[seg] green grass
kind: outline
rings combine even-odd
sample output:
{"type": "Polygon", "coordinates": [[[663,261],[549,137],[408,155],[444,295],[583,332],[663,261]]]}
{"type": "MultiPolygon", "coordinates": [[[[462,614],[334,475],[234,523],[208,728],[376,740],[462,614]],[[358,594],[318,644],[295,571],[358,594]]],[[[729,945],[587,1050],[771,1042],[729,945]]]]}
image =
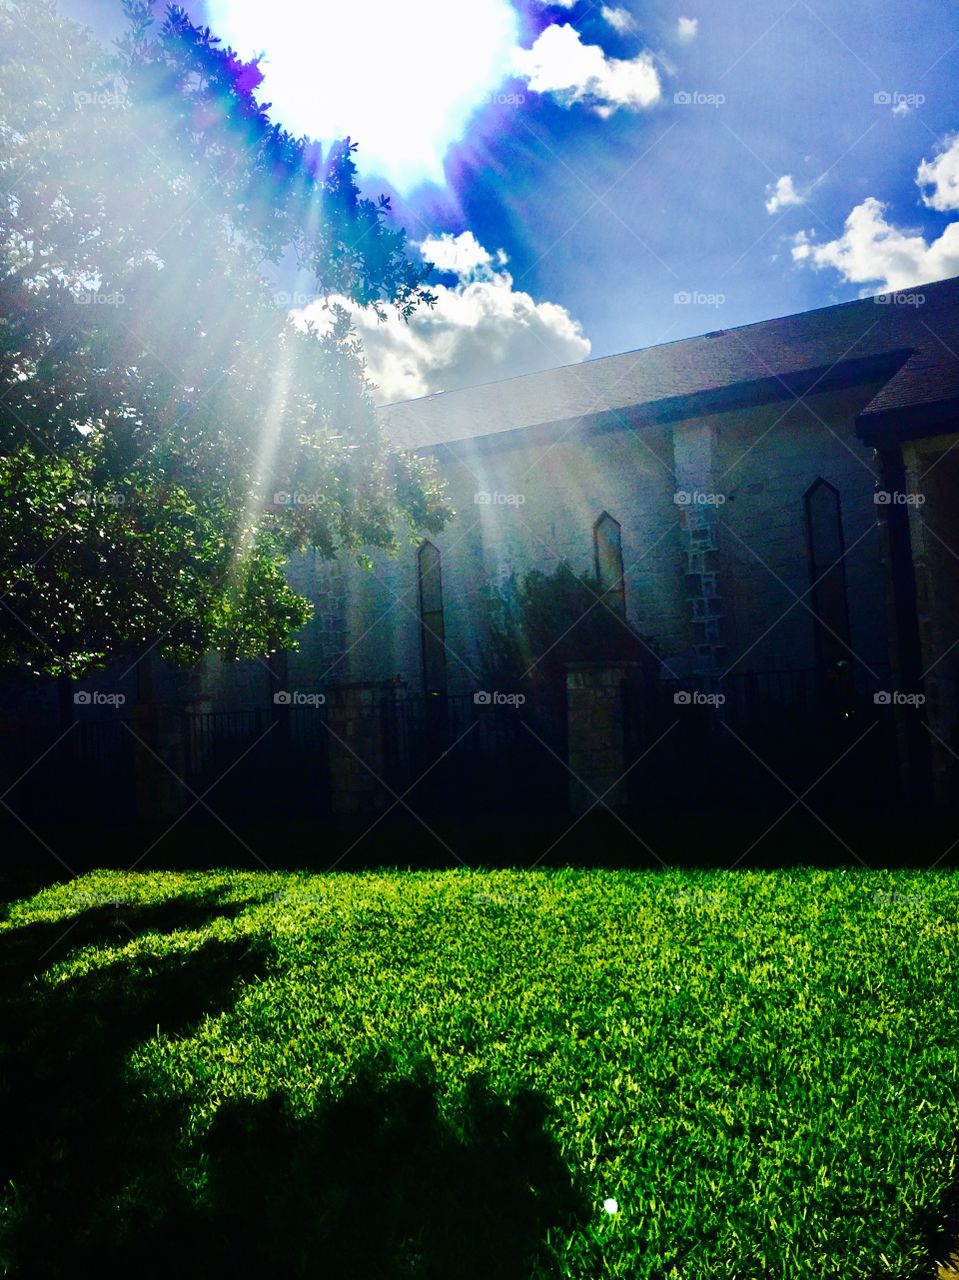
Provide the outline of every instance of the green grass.
{"type": "Polygon", "coordinates": [[[666,873],[571,871],[308,874],[97,872],[11,904],[0,930],[5,1000],[0,1123],[0,1270],[19,1275],[320,1275],[334,1279],[564,1276],[584,1280],[808,1280],[921,1274],[930,1264],[956,1186],[959,1097],[959,875],[926,873],[822,871],[666,873]]]}

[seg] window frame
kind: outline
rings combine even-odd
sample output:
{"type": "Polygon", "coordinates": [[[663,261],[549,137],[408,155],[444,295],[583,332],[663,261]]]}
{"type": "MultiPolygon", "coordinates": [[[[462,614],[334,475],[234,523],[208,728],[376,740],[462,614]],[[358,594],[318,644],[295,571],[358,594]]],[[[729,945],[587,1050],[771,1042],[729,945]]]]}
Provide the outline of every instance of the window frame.
{"type": "Polygon", "coordinates": [[[625,572],[622,541],[622,525],[609,511],[604,509],[594,522],[592,527],[595,575],[603,600],[613,600],[612,607],[625,618],[626,612],[626,595],[625,572]],[[615,527],[616,535],[615,545],[606,538],[607,545],[614,546],[618,572],[615,585],[611,586],[605,585],[603,579],[603,562],[600,552],[600,539],[604,537],[602,530],[605,525],[615,527]]]}
{"type": "Polygon", "coordinates": [[[442,575],[442,556],[438,547],[428,539],[423,541],[418,549],[416,557],[419,611],[422,677],[424,694],[437,696],[445,695],[447,686],[445,627],[442,575]],[[426,557],[432,557],[436,572],[435,595],[437,607],[427,609],[428,600],[425,585],[425,578],[431,567],[425,565],[426,557]]]}

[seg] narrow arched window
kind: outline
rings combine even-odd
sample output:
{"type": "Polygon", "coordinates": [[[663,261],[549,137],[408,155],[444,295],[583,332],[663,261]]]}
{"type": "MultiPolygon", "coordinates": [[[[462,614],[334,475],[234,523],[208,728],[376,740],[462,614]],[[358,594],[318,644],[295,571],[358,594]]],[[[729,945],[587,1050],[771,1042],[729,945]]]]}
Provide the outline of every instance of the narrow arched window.
{"type": "Polygon", "coordinates": [[[625,614],[625,587],[621,532],[621,525],[607,512],[603,512],[593,526],[596,579],[606,601],[621,613],[625,614]]]}
{"type": "Polygon", "coordinates": [[[446,664],[441,567],[440,551],[429,541],[423,543],[418,552],[418,574],[424,691],[428,694],[440,694],[446,691],[446,664]]]}
{"type": "Polygon", "coordinates": [[[812,610],[815,617],[816,664],[821,668],[830,668],[840,661],[849,658],[849,621],[844,559],[844,547],[840,495],[835,487],[820,476],[804,494],[812,610]]]}

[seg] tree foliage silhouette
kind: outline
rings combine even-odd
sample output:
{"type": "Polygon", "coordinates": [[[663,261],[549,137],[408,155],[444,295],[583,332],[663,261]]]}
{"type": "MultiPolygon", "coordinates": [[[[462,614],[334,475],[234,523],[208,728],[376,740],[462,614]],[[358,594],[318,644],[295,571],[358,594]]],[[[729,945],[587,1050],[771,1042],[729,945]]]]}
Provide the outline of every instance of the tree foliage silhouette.
{"type": "Polygon", "coordinates": [[[279,128],[255,95],[263,76],[173,4],[157,19],[150,0],[124,0],[127,30],[114,51],[104,49],[46,0],[16,0],[0,9],[5,68],[0,104],[0,594],[0,665],[25,664],[36,671],[73,675],[154,644],[171,660],[189,662],[214,649],[231,659],[289,645],[311,609],[283,580],[284,558],[309,544],[328,557],[396,546],[400,531],[436,531],[450,515],[430,466],[391,449],[378,430],[361,352],[344,311],[331,301],[329,329],[295,326],[268,281],[265,266],[294,259],[321,297],[341,296],[399,318],[434,300],[424,283],[429,268],[407,257],[404,231],[390,225],[390,202],[360,196],[350,138],[323,154],[318,146],[279,128]]]}

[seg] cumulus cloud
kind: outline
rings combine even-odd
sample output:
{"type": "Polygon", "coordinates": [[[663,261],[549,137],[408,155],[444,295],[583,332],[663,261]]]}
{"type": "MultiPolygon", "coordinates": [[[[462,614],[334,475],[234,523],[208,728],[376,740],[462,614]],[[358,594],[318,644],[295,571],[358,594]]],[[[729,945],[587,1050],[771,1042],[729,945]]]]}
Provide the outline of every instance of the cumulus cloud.
{"type": "Polygon", "coordinates": [[[697,34],[698,30],[698,19],[680,16],[678,20],[677,27],[677,36],[681,42],[687,43],[693,40],[697,34]]]}
{"type": "Polygon", "coordinates": [[[920,233],[901,229],[886,219],[886,204],[873,197],[868,197],[851,211],[846,220],[842,236],[818,245],[808,233],[800,232],[794,240],[792,254],[794,261],[818,268],[833,267],[850,283],[874,284],[879,291],[901,290],[923,283],[959,274],[959,222],[951,223],[936,240],[929,241],[920,233]]]}
{"type": "MultiPolygon", "coordinates": [[[[455,284],[432,286],[439,299],[432,310],[418,309],[407,324],[394,318],[382,323],[364,309],[336,298],[350,313],[364,347],[370,379],[378,386],[377,402],[384,403],[496,380],[583,360],[589,353],[591,344],[565,308],[552,302],[536,302],[528,293],[516,290],[502,251],[491,254],[467,231],[456,237],[448,233],[427,238],[417,246],[423,257],[457,278],[455,284]]],[[[329,325],[329,315],[320,300],[293,314],[299,324],[312,320],[321,330],[329,325]]]]}
{"type": "Polygon", "coordinates": [[[923,160],[919,165],[916,181],[920,188],[923,203],[933,209],[943,212],[959,209],[959,133],[946,136],[939,145],[939,153],[933,161],[923,160]]]}
{"type": "Polygon", "coordinates": [[[619,34],[627,34],[636,30],[636,21],[632,14],[626,9],[621,7],[614,7],[603,5],[601,9],[601,14],[605,21],[611,25],[619,34]]]}
{"type": "Polygon", "coordinates": [[[803,203],[803,197],[795,188],[792,175],[784,174],[775,183],[767,186],[767,198],[765,202],[765,207],[768,213],[774,214],[783,208],[803,203]]]}
{"type": "MultiPolygon", "coordinates": [[[[439,271],[463,277],[468,277],[493,264],[494,258],[476,239],[473,233],[468,230],[457,236],[448,233],[430,238],[422,243],[421,248],[423,254],[439,271]]],[[[500,249],[496,256],[497,265],[506,265],[506,256],[500,249]]]]}
{"type": "Polygon", "coordinates": [[[513,73],[526,81],[531,91],[550,95],[565,108],[583,102],[601,116],[609,116],[620,108],[635,112],[651,106],[661,98],[661,84],[650,52],[645,50],[631,60],[609,58],[598,45],[583,45],[578,32],[569,24],[552,24],[541,33],[531,48],[513,50],[513,73]]]}
{"type": "MultiPolygon", "coordinates": [[[[871,286],[879,291],[894,291],[959,274],[959,221],[949,223],[937,238],[927,239],[921,230],[899,227],[887,218],[888,205],[871,195],[854,207],[846,219],[842,236],[817,244],[814,234],[801,231],[792,242],[792,260],[818,269],[832,267],[847,281],[871,286]]],[[[931,161],[923,159],[917,170],[916,180],[924,205],[941,212],[959,210],[959,134],[949,134],[939,141],[935,158],[931,161]]]]}

